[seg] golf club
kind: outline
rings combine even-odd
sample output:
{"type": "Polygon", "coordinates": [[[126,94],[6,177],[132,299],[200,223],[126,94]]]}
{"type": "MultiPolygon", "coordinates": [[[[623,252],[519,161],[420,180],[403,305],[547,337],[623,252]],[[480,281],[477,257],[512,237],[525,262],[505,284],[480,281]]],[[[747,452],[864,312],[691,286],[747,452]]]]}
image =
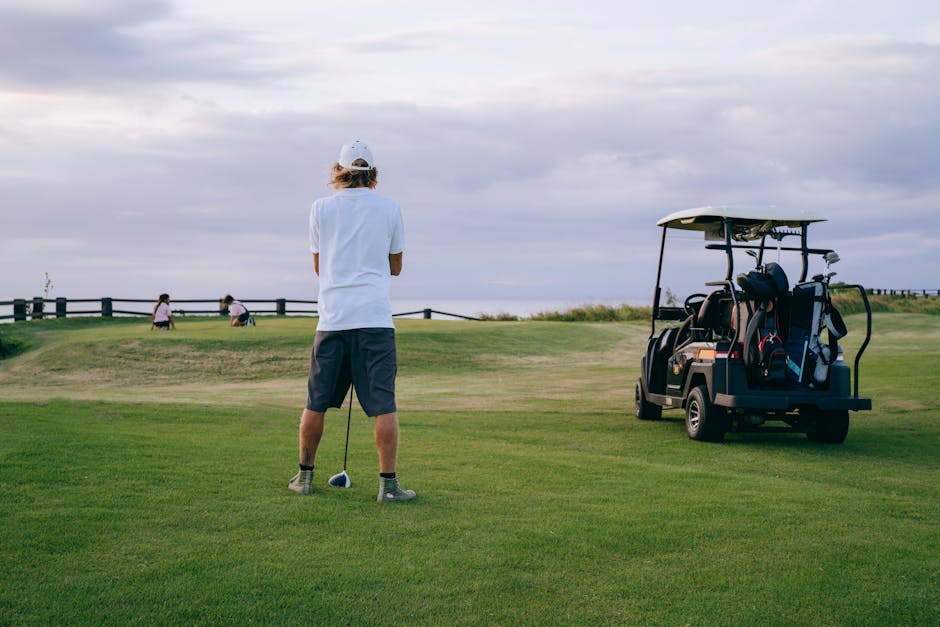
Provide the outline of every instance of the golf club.
{"type": "Polygon", "coordinates": [[[347,421],[346,441],[344,455],[343,471],[333,476],[329,479],[328,484],[333,487],[344,488],[348,488],[352,485],[346,469],[351,416],[352,400],[354,387],[351,384],[350,389],[349,407],[347,421]]]}

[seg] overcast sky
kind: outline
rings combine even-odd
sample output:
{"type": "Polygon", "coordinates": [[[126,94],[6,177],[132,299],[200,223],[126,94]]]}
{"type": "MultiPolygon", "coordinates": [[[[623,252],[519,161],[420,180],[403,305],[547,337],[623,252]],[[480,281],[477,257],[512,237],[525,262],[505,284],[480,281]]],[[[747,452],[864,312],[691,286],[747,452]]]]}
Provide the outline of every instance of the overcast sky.
{"type": "MultiPolygon", "coordinates": [[[[306,222],[312,200],[329,192],[326,175],[342,144],[360,138],[372,144],[379,170],[379,192],[400,200],[406,220],[405,270],[392,289],[397,299],[552,299],[584,301],[647,300],[654,281],[659,217],[682,208],[728,203],[770,204],[819,212],[829,217],[811,243],[835,247],[842,255],[838,278],[875,287],[937,289],[940,246],[940,2],[930,1],[588,1],[574,3],[373,1],[347,3],[228,0],[0,0],[0,299],[42,295],[44,271],[54,279],[53,296],[150,298],[166,290],[176,297],[315,298],[317,286],[307,246],[306,222]]],[[[676,240],[669,246],[693,262],[687,277],[677,270],[664,281],[681,293],[724,275],[721,257],[700,257],[701,241],[676,240]]]]}

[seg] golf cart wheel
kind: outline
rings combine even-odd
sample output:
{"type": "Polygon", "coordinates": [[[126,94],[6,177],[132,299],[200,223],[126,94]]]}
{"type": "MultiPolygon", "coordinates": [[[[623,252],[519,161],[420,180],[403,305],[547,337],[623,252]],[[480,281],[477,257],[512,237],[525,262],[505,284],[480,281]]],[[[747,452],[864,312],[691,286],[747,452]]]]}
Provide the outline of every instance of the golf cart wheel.
{"type": "Polygon", "coordinates": [[[694,388],[689,395],[686,407],[686,425],[689,438],[699,441],[719,442],[723,439],[728,429],[728,415],[724,408],[714,406],[709,400],[706,386],[701,385],[694,388]]]}
{"type": "Polygon", "coordinates": [[[643,391],[642,385],[642,381],[638,378],[635,388],[635,414],[638,419],[643,420],[657,420],[661,418],[663,408],[648,401],[643,391]]]}
{"type": "Polygon", "coordinates": [[[840,444],[844,442],[846,438],[849,426],[849,416],[847,410],[839,410],[835,411],[820,411],[816,412],[815,419],[811,422],[807,431],[807,436],[809,440],[816,442],[832,444],[840,444]]]}

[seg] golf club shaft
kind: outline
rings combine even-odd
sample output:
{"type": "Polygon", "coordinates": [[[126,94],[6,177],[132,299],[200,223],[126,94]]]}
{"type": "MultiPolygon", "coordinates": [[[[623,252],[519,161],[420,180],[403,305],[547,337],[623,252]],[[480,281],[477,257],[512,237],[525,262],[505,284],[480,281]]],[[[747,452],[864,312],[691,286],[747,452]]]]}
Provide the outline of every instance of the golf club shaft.
{"type": "Polygon", "coordinates": [[[348,445],[351,419],[351,415],[352,401],[354,388],[351,384],[350,389],[349,406],[347,420],[347,425],[346,440],[344,452],[344,458],[343,471],[346,472],[347,463],[348,445]]]}

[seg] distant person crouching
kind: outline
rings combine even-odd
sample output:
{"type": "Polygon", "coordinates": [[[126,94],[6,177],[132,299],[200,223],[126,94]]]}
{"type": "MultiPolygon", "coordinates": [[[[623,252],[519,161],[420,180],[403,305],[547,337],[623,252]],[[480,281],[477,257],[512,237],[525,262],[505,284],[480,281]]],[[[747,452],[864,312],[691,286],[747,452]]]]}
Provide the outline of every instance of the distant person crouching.
{"type": "Polygon", "coordinates": [[[158,302],[155,306],[152,316],[151,330],[157,329],[164,330],[176,329],[172,314],[170,307],[170,295],[165,293],[159,296],[158,302]]]}
{"type": "Polygon", "coordinates": [[[222,302],[228,310],[230,318],[230,327],[254,326],[255,322],[247,308],[244,304],[234,298],[230,295],[226,295],[222,302]]]}

